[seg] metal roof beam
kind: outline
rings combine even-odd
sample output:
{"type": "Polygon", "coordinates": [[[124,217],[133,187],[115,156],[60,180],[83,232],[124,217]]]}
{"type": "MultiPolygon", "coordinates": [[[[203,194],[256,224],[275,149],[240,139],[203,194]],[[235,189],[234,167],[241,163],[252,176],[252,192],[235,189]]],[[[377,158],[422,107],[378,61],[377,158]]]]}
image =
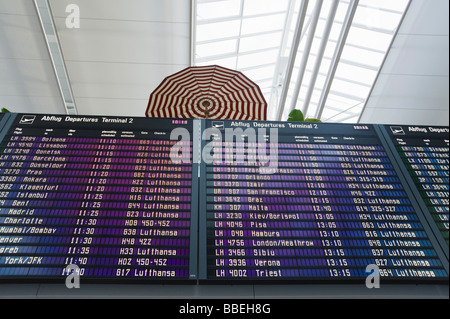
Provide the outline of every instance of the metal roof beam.
{"type": "Polygon", "coordinates": [[[232,52],[225,54],[218,55],[212,56],[208,56],[200,58],[197,59],[197,63],[201,63],[206,62],[210,60],[216,60],[229,58],[233,57],[237,57],[238,58],[244,56],[249,55],[266,52],[270,51],[274,51],[279,49],[278,45],[277,47],[273,47],[255,50],[243,52],[239,53],[240,52],[232,52]]]}
{"type": "Polygon", "coordinates": [[[244,11],[244,2],[242,2],[241,5],[240,9],[240,13],[236,15],[218,18],[210,19],[204,19],[197,22],[197,25],[201,25],[218,23],[232,21],[236,20],[249,19],[278,15],[287,13],[285,12],[287,11],[277,11],[266,13],[257,14],[244,16],[243,9],[244,11]]]}

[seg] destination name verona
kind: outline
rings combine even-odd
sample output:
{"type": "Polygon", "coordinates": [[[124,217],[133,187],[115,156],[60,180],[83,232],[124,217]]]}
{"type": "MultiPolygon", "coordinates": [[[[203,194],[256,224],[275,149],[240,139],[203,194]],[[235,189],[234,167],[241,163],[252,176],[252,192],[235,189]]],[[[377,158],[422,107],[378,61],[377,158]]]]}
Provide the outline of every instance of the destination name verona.
{"type": "Polygon", "coordinates": [[[28,167],[30,168],[47,169],[51,169],[66,168],[67,163],[35,163],[31,162],[28,167]]]}

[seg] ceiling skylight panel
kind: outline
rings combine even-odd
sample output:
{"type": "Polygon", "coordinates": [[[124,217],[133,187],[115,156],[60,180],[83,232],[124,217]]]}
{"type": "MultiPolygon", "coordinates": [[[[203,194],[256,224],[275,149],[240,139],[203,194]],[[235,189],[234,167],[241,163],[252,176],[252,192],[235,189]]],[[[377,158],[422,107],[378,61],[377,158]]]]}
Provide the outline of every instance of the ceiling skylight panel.
{"type": "Polygon", "coordinates": [[[252,79],[259,84],[262,84],[262,81],[265,81],[264,85],[270,84],[270,86],[272,85],[272,81],[273,75],[275,71],[275,64],[271,64],[263,66],[250,68],[242,70],[243,73],[248,77],[252,79]]]}
{"type": "Polygon", "coordinates": [[[383,12],[393,12],[397,13],[401,15],[404,14],[409,2],[409,0],[375,0],[377,1],[371,0],[360,0],[360,6],[369,7],[375,8],[380,10],[383,12]]]}
{"type": "Polygon", "coordinates": [[[215,58],[207,59],[200,61],[196,62],[197,67],[198,66],[217,65],[227,68],[232,69],[236,69],[237,60],[237,56],[231,56],[233,57],[221,58],[215,58]]]}
{"type": "Polygon", "coordinates": [[[350,123],[356,123],[358,119],[358,117],[361,112],[362,108],[361,103],[356,105],[352,106],[345,110],[333,110],[331,107],[325,110],[323,114],[323,120],[327,122],[350,123]]]}
{"type": "Polygon", "coordinates": [[[370,87],[364,86],[365,85],[360,85],[356,82],[352,82],[344,80],[337,79],[335,78],[334,80],[332,89],[341,92],[345,92],[361,98],[361,99],[365,99],[370,92],[370,87]]]}
{"type": "Polygon", "coordinates": [[[356,101],[356,100],[341,96],[330,93],[328,100],[328,104],[330,108],[331,109],[336,111],[337,110],[344,110],[352,107],[361,102],[356,101]]]}
{"type": "Polygon", "coordinates": [[[366,84],[372,85],[377,75],[377,72],[373,70],[368,70],[354,65],[350,65],[345,63],[340,63],[335,74],[335,78],[339,77],[340,78],[349,78],[355,81],[366,84]]]}

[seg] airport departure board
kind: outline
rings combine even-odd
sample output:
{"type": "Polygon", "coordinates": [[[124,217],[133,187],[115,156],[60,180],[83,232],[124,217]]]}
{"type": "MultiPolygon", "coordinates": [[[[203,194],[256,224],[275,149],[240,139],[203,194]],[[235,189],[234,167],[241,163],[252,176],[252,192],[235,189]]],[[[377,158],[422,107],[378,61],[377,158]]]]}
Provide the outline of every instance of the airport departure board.
{"type": "Polygon", "coordinates": [[[417,137],[390,140],[387,126],[322,123],[169,119],[128,117],[16,114],[0,115],[0,269],[0,282],[61,282],[69,276],[76,275],[87,282],[118,283],[181,283],[190,284],[215,283],[288,283],[303,282],[364,283],[368,276],[378,276],[383,282],[448,284],[448,248],[440,242],[447,226],[448,244],[448,174],[448,137],[428,136],[417,145],[417,137]],[[417,173],[419,165],[427,165],[423,175],[417,173]],[[415,162],[425,158],[433,162],[415,162]]]}
{"type": "Polygon", "coordinates": [[[439,230],[448,248],[449,243],[449,127],[385,125],[385,128],[395,148],[411,178],[415,187],[419,194],[426,211],[432,218],[439,230]]]}
{"type": "Polygon", "coordinates": [[[206,129],[211,128],[210,142],[205,143],[204,152],[211,154],[212,160],[205,164],[206,176],[203,182],[206,201],[202,218],[206,218],[206,278],[210,280],[352,280],[366,278],[370,272],[367,267],[377,266],[382,280],[411,280],[424,281],[448,278],[448,274],[426,231],[416,205],[411,202],[399,174],[373,126],[336,124],[271,122],[213,121],[206,121],[206,129]]]}
{"type": "Polygon", "coordinates": [[[193,185],[192,140],[170,140],[172,128],[182,128],[192,133],[192,120],[181,120],[85,116],[23,115],[19,113],[0,146],[0,278],[54,279],[67,277],[70,273],[89,279],[185,280],[196,277],[196,265],[190,265],[190,260],[196,260],[196,251],[192,251],[190,247],[196,247],[196,233],[191,233],[193,196],[197,200],[193,185]],[[177,153],[177,161],[172,161],[170,151],[175,144],[182,147],[183,153],[177,153]]]}

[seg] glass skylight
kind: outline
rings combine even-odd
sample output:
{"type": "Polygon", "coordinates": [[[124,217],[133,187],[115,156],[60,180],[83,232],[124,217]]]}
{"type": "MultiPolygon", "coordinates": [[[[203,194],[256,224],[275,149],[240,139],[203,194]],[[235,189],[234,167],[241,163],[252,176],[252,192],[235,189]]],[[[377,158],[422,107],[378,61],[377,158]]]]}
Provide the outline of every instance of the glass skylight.
{"type": "Polygon", "coordinates": [[[259,86],[269,104],[268,113],[268,120],[286,120],[291,108],[301,109],[309,117],[315,117],[327,122],[357,123],[358,120],[401,21],[408,7],[410,0],[257,0],[194,0],[195,19],[194,24],[194,65],[200,66],[216,64],[242,72],[259,86]],[[297,25],[301,25],[301,32],[296,32],[297,25]],[[314,18],[317,12],[318,16],[317,22],[314,18]],[[303,11],[305,19],[301,19],[303,11]],[[347,24],[349,29],[345,32],[347,24]],[[328,37],[326,31],[328,26],[328,37]]]}

